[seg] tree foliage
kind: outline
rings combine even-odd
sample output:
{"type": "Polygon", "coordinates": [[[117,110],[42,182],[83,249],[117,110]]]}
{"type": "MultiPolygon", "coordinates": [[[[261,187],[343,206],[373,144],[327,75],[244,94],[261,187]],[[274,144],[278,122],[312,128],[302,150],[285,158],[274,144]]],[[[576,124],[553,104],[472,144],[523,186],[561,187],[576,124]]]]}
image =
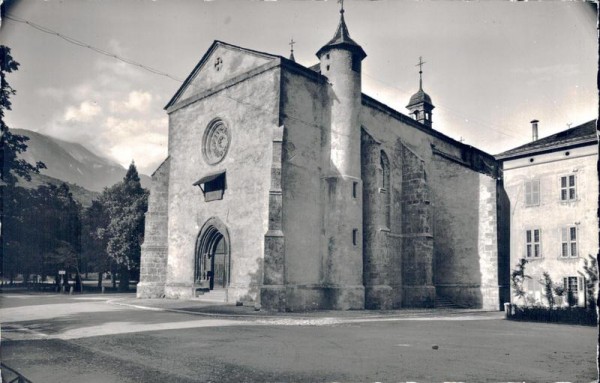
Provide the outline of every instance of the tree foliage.
{"type": "Polygon", "coordinates": [[[542,283],[544,286],[544,293],[546,298],[548,302],[549,307],[552,308],[555,306],[554,288],[554,284],[548,272],[544,272],[543,274],[543,278],[542,283]]]}
{"type": "Polygon", "coordinates": [[[102,235],[107,244],[107,253],[119,267],[120,280],[118,289],[123,290],[128,289],[130,275],[139,273],[139,265],[144,232],[144,220],[147,209],[148,192],[141,187],[140,180],[135,164],[132,162],[122,182],[104,190],[101,200],[108,217],[108,223],[102,235]]]}
{"type": "Polygon", "coordinates": [[[1,170],[0,177],[4,185],[13,185],[18,181],[17,176],[29,180],[31,179],[31,173],[35,173],[46,166],[42,162],[38,162],[34,165],[30,164],[17,156],[24,152],[27,148],[26,142],[30,139],[25,136],[12,134],[5,122],[5,114],[7,110],[11,110],[12,104],[10,98],[17,93],[9,84],[6,78],[7,74],[12,72],[18,70],[19,63],[14,61],[10,53],[10,48],[0,44],[0,168],[1,170]]]}
{"type": "Polygon", "coordinates": [[[586,304],[588,308],[593,308],[596,306],[597,290],[598,283],[599,279],[598,268],[598,264],[597,259],[591,255],[587,255],[589,259],[584,258],[584,267],[583,265],[585,279],[586,299],[587,300],[586,304]]]}
{"type": "Polygon", "coordinates": [[[17,187],[9,187],[5,189],[3,233],[5,264],[4,272],[12,278],[18,273],[27,276],[31,274],[50,275],[56,275],[59,269],[63,269],[79,274],[80,267],[81,239],[80,205],[75,201],[67,185],[63,184],[59,186],[52,185],[42,186],[34,190],[17,187]]]}
{"type": "Polygon", "coordinates": [[[513,289],[513,293],[517,299],[518,298],[524,299],[526,293],[524,289],[523,284],[526,279],[531,279],[531,277],[525,274],[525,267],[528,262],[526,259],[520,259],[519,263],[517,264],[515,269],[511,273],[511,286],[513,289]]]}
{"type": "Polygon", "coordinates": [[[110,269],[110,261],[107,252],[107,242],[104,236],[104,231],[108,224],[108,218],[107,213],[103,205],[99,201],[94,200],[91,206],[84,210],[81,217],[82,225],[81,241],[82,245],[82,251],[81,255],[82,263],[86,266],[86,270],[94,270],[98,272],[98,287],[101,287],[102,281],[102,273],[110,269]]]}

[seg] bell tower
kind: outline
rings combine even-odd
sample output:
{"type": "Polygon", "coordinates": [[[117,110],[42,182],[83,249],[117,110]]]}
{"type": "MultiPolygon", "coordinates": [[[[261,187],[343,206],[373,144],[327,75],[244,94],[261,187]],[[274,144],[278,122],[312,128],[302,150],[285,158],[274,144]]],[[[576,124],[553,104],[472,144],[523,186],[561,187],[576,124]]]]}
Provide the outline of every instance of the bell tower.
{"type": "Polygon", "coordinates": [[[325,198],[322,237],[323,271],[323,280],[326,296],[333,309],[364,309],[364,288],[362,278],[363,263],[362,254],[363,246],[362,233],[362,193],[360,140],[361,134],[359,115],[361,108],[361,63],[367,54],[350,36],[344,17],[343,0],[341,4],[339,24],[333,38],[316,53],[320,61],[320,73],[328,78],[328,94],[330,117],[330,124],[325,129],[326,149],[323,167],[322,188],[325,198]]]}
{"type": "Polygon", "coordinates": [[[422,61],[422,57],[419,57],[419,63],[415,65],[420,67],[419,74],[419,90],[410,99],[409,103],[406,107],[410,112],[414,119],[426,126],[432,129],[432,110],[435,108],[429,95],[423,91],[422,84],[422,66],[426,63],[422,61]]]}

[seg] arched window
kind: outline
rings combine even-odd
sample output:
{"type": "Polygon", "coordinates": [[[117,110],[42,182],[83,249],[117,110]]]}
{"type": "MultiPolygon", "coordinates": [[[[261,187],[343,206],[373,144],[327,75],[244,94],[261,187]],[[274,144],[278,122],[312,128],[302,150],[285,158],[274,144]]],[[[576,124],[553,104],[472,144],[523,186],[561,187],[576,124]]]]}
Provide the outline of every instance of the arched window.
{"type": "Polygon", "coordinates": [[[384,216],[383,224],[388,228],[390,228],[391,220],[391,196],[390,173],[390,163],[388,158],[384,151],[381,151],[380,155],[381,175],[380,186],[381,184],[380,190],[382,198],[382,212],[384,216]]]}

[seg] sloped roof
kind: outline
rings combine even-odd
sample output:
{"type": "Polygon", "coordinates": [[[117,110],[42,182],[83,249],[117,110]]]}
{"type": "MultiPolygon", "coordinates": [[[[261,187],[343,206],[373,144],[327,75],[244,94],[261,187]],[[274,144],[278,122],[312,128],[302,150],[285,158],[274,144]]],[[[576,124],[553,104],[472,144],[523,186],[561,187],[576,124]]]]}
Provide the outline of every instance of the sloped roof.
{"type": "Polygon", "coordinates": [[[432,105],[432,102],[431,97],[420,88],[417,93],[416,93],[411,97],[409,102],[407,106],[408,107],[421,103],[427,103],[432,105]]]}
{"type": "Polygon", "coordinates": [[[552,135],[529,143],[496,155],[497,159],[504,159],[526,155],[539,152],[543,152],[575,145],[597,141],[596,124],[596,120],[592,120],[583,124],[560,132],[552,135]]]}
{"type": "Polygon", "coordinates": [[[334,47],[339,48],[345,48],[355,52],[355,53],[359,54],[360,58],[363,59],[367,56],[362,47],[351,38],[342,12],[340,17],[340,21],[335,33],[333,37],[329,42],[319,49],[319,50],[316,54],[319,58],[322,53],[334,47]]]}
{"type": "Polygon", "coordinates": [[[192,71],[185,80],[182,85],[177,91],[168,103],[163,109],[167,109],[171,106],[177,101],[187,88],[201,68],[202,68],[206,61],[218,46],[222,46],[227,47],[246,52],[250,54],[256,55],[267,58],[281,58],[281,56],[271,54],[264,52],[254,50],[245,48],[217,40],[214,40],[209,48],[192,71]]]}

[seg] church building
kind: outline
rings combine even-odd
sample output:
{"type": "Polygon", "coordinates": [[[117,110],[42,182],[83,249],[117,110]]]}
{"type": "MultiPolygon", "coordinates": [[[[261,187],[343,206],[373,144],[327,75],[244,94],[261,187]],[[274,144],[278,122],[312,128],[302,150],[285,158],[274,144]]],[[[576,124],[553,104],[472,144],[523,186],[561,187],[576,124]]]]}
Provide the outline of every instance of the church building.
{"type": "Polygon", "coordinates": [[[350,35],[341,9],[339,24],[332,39],[315,52],[319,63],[308,68],[288,58],[215,41],[165,108],[169,116],[168,157],[153,174],[137,295],[141,298],[162,297],[188,299],[220,290],[227,301],[282,311],[326,309],[391,309],[405,307],[434,307],[437,302],[451,302],[457,306],[498,310],[508,298],[507,254],[499,250],[498,225],[502,211],[498,209],[499,171],[495,157],[436,132],[433,122],[434,105],[419,78],[419,88],[407,105],[409,117],[361,92],[361,64],[368,54],[350,35]]]}

